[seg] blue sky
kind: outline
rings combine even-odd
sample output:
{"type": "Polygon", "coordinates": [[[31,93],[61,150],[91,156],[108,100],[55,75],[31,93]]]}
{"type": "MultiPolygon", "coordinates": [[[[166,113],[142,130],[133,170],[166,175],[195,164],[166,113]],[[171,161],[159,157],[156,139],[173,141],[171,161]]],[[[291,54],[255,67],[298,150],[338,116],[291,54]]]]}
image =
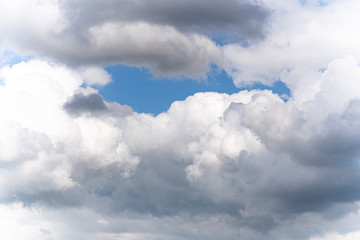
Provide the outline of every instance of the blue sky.
{"type": "MultiPolygon", "coordinates": [[[[291,96],[290,91],[283,82],[279,80],[271,85],[266,85],[259,83],[254,83],[246,87],[239,88],[235,86],[232,78],[223,70],[215,65],[211,66],[206,78],[194,79],[179,77],[168,78],[164,77],[156,77],[146,68],[137,67],[118,64],[110,66],[104,68],[110,75],[113,81],[104,86],[95,86],[106,101],[115,102],[129,106],[137,112],[150,113],[155,115],[167,111],[174,101],[181,101],[198,92],[215,92],[231,94],[244,90],[260,89],[261,90],[267,89],[281,96],[291,96]]],[[[35,58],[32,56],[20,56],[12,51],[8,50],[3,52],[2,61],[3,66],[9,65],[10,66],[22,62],[26,62],[35,58]]],[[[217,44],[224,44],[221,42],[217,41],[217,44]]],[[[284,97],[284,102],[288,99],[284,97]]]]}
{"type": "MultiPolygon", "coordinates": [[[[106,101],[115,102],[129,106],[137,112],[150,113],[155,115],[167,111],[174,101],[181,101],[198,92],[215,92],[231,94],[244,90],[260,89],[261,90],[267,89],[281,96],[291,96],[290,89],[280,80],[270,85],[266,85],[256,82],[245,87],[240,88],[236,87],[231,76],[230,76],[222,69],[213,64],[210,68],[210,71],[207,73],[206,78],[195,79],[180,77],[167,78],[165,77],[156,77],[146,68],[116,64],[104,68],[112,78],[112,82],[104,86],[95,86],[106,101]]],[[[32,56],[20,56],[12,51],[8,50],[3,52],[2,61],[3,66],[7,65],[11,66],[24,61],[26,62],[35,58],[32,56]]],[[[222,45],[222,42],[217,41],[217,44],[222,45]]],[[[287,97],[283,99],[286,101],[287,97]]]]}
{"type": "Polygon", "coordinates": [[[135,111],[156,114],[166,111],[174,101],[181,101],[198,92],[215,92],[231,94],[236,93],[242,90],[261,89],[268,89],[280,95],[285,94],[289,96],[291,91],[280,81],[275,82],[273,86],[268,86],[258,83],[248,87],[238,88],[234,85],[232,78],[227,75],[226,72],[215,67],[207,74],[207,79],[200,80],[179,78],[173,79],[155,78],[147,69],[120,65],[106,67],[107,72],[111,75],[114,81],[107,85],[99,88],[100,94],[104,96],[105,100],[131,106],[135,111]]]}

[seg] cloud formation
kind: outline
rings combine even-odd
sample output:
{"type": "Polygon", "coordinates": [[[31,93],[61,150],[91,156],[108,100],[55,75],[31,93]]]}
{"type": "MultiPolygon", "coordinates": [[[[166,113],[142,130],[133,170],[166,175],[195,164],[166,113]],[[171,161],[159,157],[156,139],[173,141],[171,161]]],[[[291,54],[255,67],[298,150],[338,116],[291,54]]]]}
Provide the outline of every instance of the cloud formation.
{"type": "Polygon", "coordinates": [[[193,2],[189,0],[181,1],[170,0],[170,1],[161,0],[139,1],[115,1],[111,0],[101,1],[92,1],[90,4],[85,1],[78,1],[76,2],[65,0],[60,2],[60,8],[63,9],[67,18],[73,24],[67,27],[77,30],[85,29],[100,22],[114,21],[137,22],[145,22],[157,25],[170,25],[181,31],[186,31],[197,32],[210,34],[213,33],[219,33],[238,36],[244,39],[254,39],[264,37],[264,22],[269,15],[268,11],[263,4],[255,3],[255,1],[237,1],[233,0],[217,1],[202,0],[193,2]]]}
{"type": "Polygon", "coordinates": [[[72,99],[64,104],[64,108],[68,113],[73,114],[77,114],[87,112],[91,113],[92,112],[100,112],[105,111],[108,109],[105,103],[103,98],[99,94],[93,93],[86,95],[79,93],[80,94],[75,94],[72,99]]]}
{"type": "Polygon", "coordinates": [[[99,240],[136,239],[214,240],[219,239],[277,240],[298,239],[303,240],[354,239],[359,235],[360,203],[359,171],[360,147],[360,74],[357,38],[355,27],[349,21],[358,18],[354,10],[359,4],[355,1],[304,1],[265,1],[268,7],[274,9],[269,36],[263,38],[263,25],[268,12],[264,6],[245,1],[227,1],[219,15],[215,14],[216,0],[213,6],[200,7],[206,0],[197,2],[153,1],[119,2],[103,1],[84,6],[85,1],[49,1],[45,2],[17,0],[13,3],[2,1],[1,19],[14,19],[13,29],[0,21],[0,31],[11,34],[2,44],[14,40],[15,48],[57,58],[34,59],[9,66],[3,66],[0,71],[0,224],[4,229],[0,234],[1,239],[99,240]],[[108,73],[96,64],[117,62],[146,66],[158,74],[202,76],[210,62],[221,62],[222,50],[206,34],[222,31],[231,35],[235,26],[240,26],[239,35],[253,41],[249,46],[230,44],[224,47],[224,66],[238,86],[256,81],[269,84],[278,79],[286,83],[292,94],[286,101],[268,90],[241,91],[234,94],[222,94],[214,92],[199,93],[172,104],[169,110],[156,116],[132,111],[130,107],[105,101],[92,85],[104,85],[112,81],[108,73]],[[19,8],[27,9],[19,22],[19,8]],[[189,17],[184,22],[178,17],[186,13],[189,17]],[[245,14],[234,17],[233,11],[245,14]],[[213,21],[209,16],[214,14],[218,17],[213,21]],[[149,9],[149,14],[143,14],[145,7],[149,9]],[[157,11],[165,14],[155,16],[157,11]]]}
{"type": "MultiPolygon", "coordinates": [[[[47,222],[46,226],[37,222],[27,224],[30,236],[63,240],[67,235],[90,239],[147,238],[152,239],[172,238],[185,239],[217,239],[221,237],[236,239],[241,236],[251,239],[286,239],[294,237],[304,239],[321,235],[323,228],[316,228],[309,232],[307,223],[315,223],[328,228],[334,227],[341,220],[359,219],[357,202],[360,198],[358,183],[359,136],[353,131],[360,128],[359,116],[360,96],[352,78],[342,78],[346,76],[356,76],[360,70],[354,57],[346,57],[330,63],[323,75],[318,93],[313,100],[298,104],[292,98],[285,102],[277,95],[267,90],[242,91],[236,94],[198,93],[184,101],[174,102],[169,110],[157,116],[132,112],[128,107],[106,102],[94,89],[81,87],[84,79],[80,72],[61,65],[34,60],[1,69],[1,74],[4,84],[0,88],[2,118],[1,123],[1,196],[3,212],[16,211],[21,217],[33,215],[15,203],[20,202],[32,208],[39,208],[38,220],[47,222]],[[59,219],[68,223],[59,229],[59,219]],[[85,231],[83,224],[93,232],[85,231]],[[66,209],[62,214],[58,208],[66,209]],[[337,95],[330,90],[336,89],[337,95]]],[[[14,236],[15,232],[7,231],[3,236],[14,236]]],[[[18,219],[7,224],[16,224],[18,219]]]]}
{"type": "Polygon", "coordinates": [[[237,86],[251,85],[255,82],[260,82],[269,85],[280,79],[289,87],[294,97],[299,101],[305,101],[314,97],[319,89],[318,86],[322,73],[333,60],[351,55],[358,59],[360,57],[359,40],[360,36],[355,23],[360,20],[356,10],[359,6],[359,2],[350,0],[344,1],[277,1],[267,0],[268,7],[275,10],[270,26],[271,30],[267,36],[266,40],[245,48],[237,43],[224,46],[225,63],[224,67],[233,78],[237,86]]]}
{"type": "Polygon", "coordinates": [[[5,37],[2,41],[3,46],[18,50],[19,54],[30,54],[49,57],[75,65],[122,64],[149,68],[155,75],[170,76],[174,77],[183,76],[194,78],[204,78],[211,64],[222,65],[222,49],[208,37],[217,35],[240,38],[246,41],[263,37],[264,33],[264,24],[269,14],[264,6],[247,1],[228,0],[224,1],[165,1],[161,0],[141,1],[111,1],[69,1],[65,0],[40,2],[36,0],[29,1],[17,0],[13,2],[2,1],[0,32],[5,37]],[[9,22],[14,23],[9,26],[9,22]]]}

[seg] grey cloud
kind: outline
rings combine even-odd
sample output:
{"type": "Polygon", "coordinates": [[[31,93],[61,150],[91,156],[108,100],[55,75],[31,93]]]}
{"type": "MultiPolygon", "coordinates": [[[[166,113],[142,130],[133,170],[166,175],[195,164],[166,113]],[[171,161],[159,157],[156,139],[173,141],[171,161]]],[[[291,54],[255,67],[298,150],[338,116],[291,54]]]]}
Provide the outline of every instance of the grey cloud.
{"type": "Polygon", "coordinates": [[[277,224],[271,216],[267,215],[258,215],[260,216],[256,216],[246,217],[242,219],[241,220],[239,224],[241,227],[246,226],[250,228],[260,232],[264,234],[267,234],[271,229],[275,228],[277,224]]]}
{"type": "Polygon", "coordinates": [[[108,116],[115,117],[120,119],[126,116],[133,114],[132,108],[126,105],[122,105],[117,103],[106,103],[102,96],[96,93],[93,93],[86,95],[82,93],[75,93],[63,106],[64,110],[69,114],[75,116],[79,116],[84,114],[88,116],[94,116],[92,117],[101,116],[108,116]]]}
{"type": "Polygon", "coordinates": [[[134,173],[131,177],[125,179],[117,174],[107,174],[107,172],[113,170],[115,166],[109,166],[111,169],[92,169],[80,164],[75,167],[73,173],[72,178],[80,183],[85,192],[89,193],[96,199],[106,201],[107,205],[93,206],[95,208],[100,207],[101,211],[122,213],[120,212],[131,211],[140,214],[150,214],[157,217],[175,216],[179,214],[201,215],[204,214],[228,214],[236,218],[240,218],[238,211],[242,206],[241,202],[233,201],[226,204],[218,203],[213,201],[203,194],[199,188],[192,187],[186,178],[185,170],[186,166],[183,162],[169,161],[169,156],[161,152],[159,153],[148,153],[142,156],[142,160],[134,173]]]}
{"type": "Polygon", "coordinates": [[[13,18],[18,19],[17,24],[9,30],[6,26],[0,27],[5,37],[3,42],[19,54],[47,57],[61,61],[73,66],[122,64],[149,68],[154,75],[179,78],[184,76],[196,79],[205,78],[211,64],[215,64],[222,67],[223,63],[223,53],[221,47],[210,39],[216,38],[247,42],[262,39],[265,34],[266,23],[269,17],[269,10],[263,4],[259,4],[248,1],[228,0],[223,1],[217,0],[184,1],[170,0],[130,1],[126,0],[116,1],[112,0],[100,1],[75,1],[61,0],[41,4],[34,0],[29,5],[34,9],[25,15],[33,21],[23,21],[21,17],[4,14],[2,22],[11,22],[13,18]],[[54,12],[50,17],[46,12],[54,12]]]}
{"type": "Polygon", "coordinates": [[[200,79],[205,77],[211,63],[219,65],[222,65],[223,58],[221,48],[208,38],[203,35],[194,33],[186,34],[178,31],[170,26],[166,25],[162,26],[154,25],[144,22],[134,22],[126,23],[108,20],[109,22],[93,26],[89,29],[84,30],[85,35],[81,36],[77,33],[67,31],[57,34],[60,36],[54,37],[55,34],[50,34],[50,39],[40,39],[34,40],[34,44],[20,40],[19,43],[23,48],[40,55],[55,58],[68,64],[77,66],[90,64],[94,65],[98,64],[102,65],[121,64],[149,68],[155,76],[179,77],[186,76],[191,78],[200,79]]]}
{"type": "Polygon", "coordinates": [[[108,110],[108,108],[104,101],[103,97],[101,95],[94,93],[87,95],[81,94],[83,93],[78,93],[73,96],[69,101],[64,104],[64,108],[69,114],[73,114],[92,113],[103,112],[107,110],[108,110]]]}
{"type": "Polygon", "coordinates": [[[25,206],[29,207],[38,206],[46,206],[52,208],[60,208],[79,207],[84,206],[86,194],[81,189],[77,188],[70,189],[61,191],[55,191],[51,190],[47,191],[40,191],[32,194],[20,192],[14,193],[13,199],[8,199],[9,202],[14,201],[18,201],[22,202],[25,206]]]}
{"type": "MultiPolygon", "coordinates": [[[[254,202],[254,206],[263,206],[267,209],[274,209],[270,216],[294,216],[308,212],[315,212],[323,215],[338,204],[353,203],[359,199],[358,175],[359,141],[357,131],[359,127],[353,120],[344,120],[345,116],[349,116],[349,108],[356,109],[356,101],[351,101],[344,111],[337,114],[333,113],[323,120],[321,130],[309,132],[308,128],[311,124],[310,118],[315,113],[304,112],[299,109],[291,107],[291,103],[263,102],[264,98],[255,105],[251,105],[261,99],[255,95],[249,104],[232,104],[225,115],[226,119],[239,122],[253,131],[272,153],[264,156],[249,155],[244,159],[252,159],[253,167],[246,161],[239,159],[239,167],[231,167],[236,173],[236,180],[229,178],[229,182],[251,182],[252,189],[258,189],[253,192],[248,188],[246,199],[260,198],[264,200],[254,202]],[[264,161],[260,158],[268,159],[269,166],[256,165],[264,161]],[[247,117],[251,116],[250,112],[256,113],[256,117],[250,117],[253,121],[247,121],[247,117]],[[257,177],[252,180],[254,173],[257,177]]],[[[221,173],[223,178],[227,175],[234,176],[225,169],[221,173]]],[[[342,211],[354,211],[349,208],[342,211]]],[[[336,213],[331,216],[336,218],[336,213]]],[[[354,115],[357,111],[351,111],[354,115]]],[[[341,211],[339,215],[346,213],[341,211]]],[[[253,204],[249,204],[250,209],[253,204]]]]}
{"type": "MultiPolygon", "coordinates": [[[[333,170],[335,169],[320,171],[318,169],[318,176],[314,179],[307,179],[305,174],[303,180],[296,179],[287,179],[287,182],[283,181],[269,191],[272,196],[279,200],[275,208],[286,215],[289,214],[295,214],[307,212],[317,212],[323,214],[338,204],[347,203],[354,203],[360,198],[358,182],[359,178],[357,172],[348,168],[340,170],[333,170]]],[[[343,209],[344,212],[339,212],[338,215],[344,214],[348,211],[354,211],[354,209],[343,209]]],[[[331,218],[336,218],[337,214],[333,214],[331,218]]]]}
{"type": "Polygon", "coordinates": [[[186,0],[184,1],[170,0],[130,1],[115,1],[111,0],[103,1],[93,1],[89,3],[85,1],[65,1],[59,2],[71,24],[69,28],[80,33],[84,30],[93,25],[116,19],[122,21],[142,21],[162,25],[169,25],[173,26],[181,31],[193,31],[208,34],[222,34],[239,37],[244,40],[248,40],[260,38],[264,36],[266,21],[269,16],[269,11],[264,5],[251,3],[247,1],[227,0],[223,1],[203,0],[196,1],[186,0]]]}
{"type": "Polygon", "coordinates": [[[355,124],[359,124],[360,118],[360,100],[358,99],[352,99],[354,100],[350,100],[347,105],[342,114],[341,118],[347,120],[347,121],[350,125],[355,124]]]}

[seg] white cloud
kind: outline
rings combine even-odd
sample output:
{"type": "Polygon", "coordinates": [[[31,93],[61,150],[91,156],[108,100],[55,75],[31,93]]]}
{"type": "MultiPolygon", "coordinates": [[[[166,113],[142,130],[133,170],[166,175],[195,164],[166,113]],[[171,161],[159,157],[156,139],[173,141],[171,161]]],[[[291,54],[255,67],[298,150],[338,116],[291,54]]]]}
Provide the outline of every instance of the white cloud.
{"type": "Polygon", "coordinates": [[[311,240],[354,240],[359,239],[360,235],[360,232],[353,232],[345,234],[333,233],[329,233],[322,237],[313,237],[309,239],[311,240]]]}
{"type": "MultiPolygon", "coordinates": [[[[9,167],[2,169],[2,187],[1,196],[6,199],[19,192],[29,194],[35,194],[39,192],[66,189],[78,185],[71,178],[72,170],[74,163],[80,161],[88,161],[94,168],[102,168],[113,163],[123,164],[124,169],[118,173],[127,177],[138,163],[138,159],[132,156],[128,147],[121,140],[121,133],[111,120],[106,122],[97,120],[85,119],[81,117],[71,118],[62,107],[76,92],[82,89],[80,85],[88,79],[83,79],[83,73],[89,70],[84,69],[79,73],[66,67],[52,63],[48,63],[41,61],[33,60],[26,63],[22,63],[1,69],[1,74],[4,84],[0,89],[0,108],[3,115],[0,122],[2,133],[0,139],[0,155],[2,164],[9,167]]],[[[98,79],[98,82],[107,81],[108,75],[103,75],[105,80],[98,79]]],[[[91,67],[89,71],[93,71],[91,67]]]]}
{"type": "Polygon", "coordinates": [[[268,84],[272,83],[280,78],[291,90],[296,101],[305,101],[314,97],[318,90],[318,83],[322,75],[321,70],[326,69],[329,63],[339,58],[351,55],[358,59],[360,58],[360,49],[358,44],[360,37],[355,23],[360,20],[356,10],[359,6],[359,1],[347,0],[345,1],[333,1],[324,6],[313,5],[309,2],[302,5],[299,1],[267,1],[267,3],[275,12],[271,22],[271,26],[266,40],[245,48],[236,44],[224,46],[225,62],[225,68],[234,79],[235,84],[239,86],[252,83],[256,81],[268,84]]]}
{"type": "Polygon", "coordinates": [[[110,74],[106,72],[103,68],[97,67],[85,67],[80,71],[85,83],[90,86],[97,85],[103,86],[111,82],[112,80],[110,74]]]}

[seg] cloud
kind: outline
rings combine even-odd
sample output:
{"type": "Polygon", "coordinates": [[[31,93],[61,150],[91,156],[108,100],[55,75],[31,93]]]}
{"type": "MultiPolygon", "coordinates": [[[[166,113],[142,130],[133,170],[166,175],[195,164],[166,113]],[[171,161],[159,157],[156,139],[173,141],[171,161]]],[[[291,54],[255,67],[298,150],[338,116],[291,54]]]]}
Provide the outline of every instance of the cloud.
{"type": "Polygon", "coordinates": [[[80,70],[82,77],[87,85],[94,86],[94,85],[103,86],[111,82],[112,80],[110,74],[106,72],[103,68],[99,67],[90,66],[86,66],[80,70]]]}
{"type": "MultiPolygon", "coordinates": [[[[15,203],[20,203],[39,212],[38,221],[26,223],[29,238],[50,237],[61,240],[71,236],[75,239],[114,239],[129,236],[133,238],[216,239],[222,238],[236,239],[240,236],[249,239],[307,239],[312,236],[319,236],[327,229],[357,231],[357,226],[346,226],[347,222],[355,222],[359,219],[357,202],[360,198],[358,183],[359,138],[356,133],[360,126],[358,119],[359,92],[356,83],[359,67],[356,59],[350,56],[330,62],[319,81],[319,90],[313,99],[305,102],[297,102],[291,97],[285,103],[278,95],[266,90],[243,91],[230,95],[211,92],[194,94],[183,101],[174,102],[168,111],[155,116],[133,112],[129,107],[107,102],[91,87],[84,87],[84,69],[71,68],[52,62],[33,60],[2,68],[1,77],[4,84],[0,86],[1,134],[0,140],[1,198],[3,212],[19,212],[19,217],[10,221],[14,229],[19,229],[19,218],[32,219],[33,214],[15,203]],[[309,232],[309,224],[318,227],[309,232]]],[[[9,230],[1,236],[13,236],[18,231],[9,230]]]]}
{"type": "Polygon", "coordinates": [[[144,1],[93,1],[89,3],[85,1],[49,1],[45,2],[16,0],[16,2],[2,2],[0,33],[7,37],[2,40],[3,48],[15,50],[19,55],[26,54],[54,58],[72,65],[96,65],[123,64],[148,68],[156,75],[175,77],[205,78],[210,64],[222,65],[222,50],[210,38],[213,34],[229,36],[234,34],[241,37],[244,41],[261,38],[264,34],[264,24],[269,14],[264,6],[249,2],[232,0],[222,1],[164,1],[160,0],[144,1]],[[14,23],[9,27],[8,22],[14,23]]]}
{"type": "MultiPolygon", "coordinates": [[[[121,133],[109,123],[94,121],[87,121],[81,117],[71,118],[62,106],[74,95],[73,100],[67,105],[67,110],[73,113],[77,110],[79,114],[85,111],[93,110],[94,105],[89,110],[89,103],[100,102],[99,106],[94,110],[104,110],[104,102],[99,101],[100,96],[93,93],[86,97],[77,91],[87,92],[79,86],[83,83],[82,75],[64,66],[34,60],[27,63],[21,63],[10,67],[6,67],[1,70],[1,74],[4,84],[0,89],[1,95],[1,110],[4,115],[1,120],[2,135],[0,139],[1,146],[0,151],[1,161],[4,166],[1,184],[3,186],[0,196],[5,199],[12,198],[18,194],[33,195],[43,192],[66,190],[78,184],[71,179],[73,160],[90,159],[97,155],[102,155],[102,159],[97,159],[89,164],[100,168],[116,162],[113,167],[124,164],[124,168],[121,174],[125,175],[138,163],[136,157],[132,158],[130,151],[127,146],[122,144],[119,138],[121,133]],[[126,167],[128,159],[132,159],[130,164],[126,167]],[[102,135],[101,143],[96,142],[102,135]],[[120,159],[125,159],[122,164],[120,159]],[[93,139],[94,134],[98,137],[93,139]]],[[[115,109],[119,112],[113,116],[132,114],[127,107],[120,107],[115,104],[110,104],[109,111],[115,109]]]]}
{"type": "MultiPolygon", "coordinates": [[[[208,16],[215,9],[205,8],[200,16],[182,24],[175,15],[189,9],[180,3],[169,10],[172,14],[155,17],[137,15],[112,22],[102,15],[102,5],[92,20],[81,13],[78,18],[68,5],[59,6],[51,1],[39,5],[2,3],[6,10],[4,19],[17,16],[19,6],[27,9],[23,19],[30,19],[33,14],[38,16],[24,25],[15,23],[15,28],[37,30],[18,35],[19,31],[14,29],[12,37],[31,36],[28,43],[38,51],[65,59],[84,64],[71,67],[48,59],[35,59],[0,68],[0,105],[0,221],[5,230],[0,233],[1,238],[32,239],[143,239],[247,239],[252,240],[321,239],[336,238],[349,240],[357,236],[359,217],[359,148],[360,110],[359,58],[356,48],[348,53],[345,44],[335,48],[340,39],[354,30],[326,24],[340,18],[346,9],[356,9],[357,3],[349,0],[341,5],[335,1],[324,6],[315,2],[266,2],[271,7],[276,8],[269,37],[245,47],[233,44],[224,47],[226,68],[239,86],[257,80],[267,84],[279,78],[293,91],[285,103],[278,95],[266,90],[241,91],[234,94],[222,94],[213,92],[199,93],[172,104],[169,110],[156,116],[132,111],[130,107],[105,101],[92,85],[103,85],[111,81],[109,75],[94,63],[120,61],[117,54],[124,54],[124,63],[147,66],[159,74],[186,74],[200,77],[209,61],[217,61],[221,50],[199,30],[214,32],[221,26],[227,31],[242,21],[235,18],[227,18],[219,26],[207,25],[208,16]],[[330,36],[329,25],[341,32],[326,43],[321,37],[324,32],[330,36]],[[304,28],[293,28],[295,22],[304,28]],[[68,27],[71,22],[76,23],[72,29],[68,27]],[[50,21],[42,21],[45,15],[50,21]]],[[[251,9],[262,16],[261,8],[239,2],[226,1],[237,11],[251,9]]],[[[95,0],[86,12],[90,13],[99,5],[95,0]]],[[[113,2],[106,1],[104,9],[111,9],[113,2]]],[[[73,9],[83,9],[80,1],[73,9]]],[[[193,11],[201,11],[196,2],[193,11]]],[[[347,17],[357,17],[351,10],[347,17]]],[[[250,39],[257,37],[245,31],[250,39]]],[[[171,8],[163,2],[163,8],[171,8]]]]}
{"type": "Polygon", "coordinates": [[[360,235],[360,233],[358,232],[351,232],[353,233],[343,234],[334,233],[330,234],[327,234],[323,237],[316,237],[309,239],[312,240],[325,240],[329,239],[340,240],[351,240],[358,239],[358,238],[360,235]]]}
{"type": "Polygon", "coordinates": [[[166,1],[162,0],[140,1],[133,2],[129,1],[115,1],[111,0],[103,1],[93,1],[90,5],[84,1],[73,2],[64,0],[60,2],[60,7],[64,10],[67,17],[72,24],[68,27],[75,30],[82,29],[86,29],[86,26],[93,25],[99,22],[105,22],[111,20],[130,22],[145,22],[157,25],[170,25],[181,31],[189,31],[209,34],[214,33],[220,33],[228,35],[235,35],[245,39],[262,38],[264,34],[265,21],[269,14],[264,4],[257,4],[253,1],[236,1],[232,0],[218,1],[201,0],[196,2],[187,0],[185,1],[166,1]]]}
{"type": "Polygon", "coordinates": [[[327,67],[330,62],[348,55],[353,55],[357,60],[360,56],[359,41],[360,37],[354,23],[358,21],[359,16],[355,10],[359,6],[359,1],[328,1],[326,5],[317,4],[324,1],[304,1],[304,5],[298,1],[282,2],[268,0],[267,5],[275,11],[271,21],[268,34],[265,41],[245,47],[237,43],[224,46],[224,67],[233,78],[237,86],[250,85],[255,82],[259,82],[270,85],[280,79],[289,87],[294,98],[298,101],[305,101],[317,95],[319,81],[322,75],[322,71],[327,67]]]}
{"type": "Polygon", "coordinates": [[[103,97],[98,94],[94,93],[87,95],[81,94],[83,93],[79,93],[74,95],[70,101],[65,103],[64,106],[65,109],[68,113],[73,114],[71,113],[77,114],[85,112],[98,112],[105,111],[108,109],[105,103],[103,97]]]}

